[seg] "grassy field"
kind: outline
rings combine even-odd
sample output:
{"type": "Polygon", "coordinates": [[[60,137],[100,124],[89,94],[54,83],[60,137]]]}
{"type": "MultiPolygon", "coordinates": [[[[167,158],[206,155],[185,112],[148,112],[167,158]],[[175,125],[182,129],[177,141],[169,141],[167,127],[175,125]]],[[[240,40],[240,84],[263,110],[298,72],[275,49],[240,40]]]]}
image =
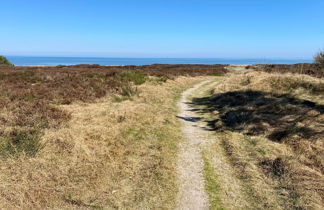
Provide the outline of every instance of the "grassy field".
{"type": "Polygon", "coordinates": [[[174,209],[177,191],[176,162],[179,143],[182,139],[181,124],[177,118],[177,101],[184,90],[199,82],[223,76],[219,84],[208,91],[203,87],[197,97],[193,96],[192,104],[213,134],[216,141],[203,151],[205,186],[209,196],[211,209],[321,209],[324,205],[324,129],[324,86],[321,73],[313,73],[317,66],[311,65],[308,70],[292,72],[292,66],[285,66],[283,71],[278,70],[279,66],[256,66],[237,71],[222,65],[165,65],[108,67],[93,65],[76,65],[78,66],[27,67],[0,66],[0,209],[92,209],[174,209]]]}
{"type": "Polygon", "coordinates": [[[128,99],[137,94],[137,85],[141,85],[146,81],[155,80],[162,83],[169,79],[173,79],[179,76],[191,76],[221,74],[226,71],[223,66],[193,66],[191,67],[178,65],[176,66],[165,66],[166,70],[161,71],[161,66],[157,65],[152,67],[148,66],[137,67],[133,66],[121,67],[102,67],[94,65],[81,65],[77,66],[41,67],[12,67],[4,66],[0,67],[0,80],[1,84],[0,89],[0,103],[1,107],[0,114],[0,129],[1,139],[0,146],[1,156],[16,156],[22,154],[30,156],[34,156],[42,146],[37,142],[44,129],[58,127],[64,122],[68,121],[70,117],[68,113],[57,108],[56,105],[70,104],[77,101],[88,103],[109,95],[114,95],[115,101],[122,101],[128,99]],[[154,75],[154,79],[149,77],[154,75]]]}
{"type": "Polygon", "coordinates": [[[201,66],[202,70],[195,70],[199,66],[167,66],[166,72],[154,66],[151,71],[148,66],[137,69],[133,67],[63,66],[61,67],[1,67],[0,74],[0,102],[1,106],[0,113],[0,208],[9,209],[23,208],[34,209],[54,208],[58,209],[103,208],[154,209],[158,208],[171,209],[175,204],[175,195],[177,191],[175,169],[177,146],[182,137],[179,130],[179,123],[175,116],[177,112],[176,103],[182,91],[196,83],[206,79],[211,75],[223,74],[226,70],[221,66],[201,66]]]}
{"type": "Polygon", "coordinates": [[[324,84],[322,79],[301,74],[284,74],[248,71],[244,73],[232,74],[212,90],[209,96],[192,99],[193,103],[199,108],[197,112],[204,113],[209,129],[214,130],[217,141],[204,152],[206,165],[205,173],[207,184],[215,187],[208,190],[211,200],[216,200],[215,209],[223,206],[227,209],[322,209],[324,205],[324,117],[324,84]]]}

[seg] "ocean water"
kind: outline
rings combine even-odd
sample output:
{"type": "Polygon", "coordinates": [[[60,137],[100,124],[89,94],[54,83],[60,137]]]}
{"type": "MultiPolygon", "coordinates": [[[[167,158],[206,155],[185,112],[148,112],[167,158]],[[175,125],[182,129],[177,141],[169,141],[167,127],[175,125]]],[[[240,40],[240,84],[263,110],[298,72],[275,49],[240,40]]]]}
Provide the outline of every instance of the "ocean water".
{"type": "Polygon", "coordinates": [[[312,60],[292,59],[239,59],[217,58],[119,58],[97,57],[48,57],[26,56],[6,56],[14,65],[21,66],[47,65],[65,65],[88,64],[113,65],[138,65],[161,64],[284,64],[307,63],[312,62],[312,60]]]}

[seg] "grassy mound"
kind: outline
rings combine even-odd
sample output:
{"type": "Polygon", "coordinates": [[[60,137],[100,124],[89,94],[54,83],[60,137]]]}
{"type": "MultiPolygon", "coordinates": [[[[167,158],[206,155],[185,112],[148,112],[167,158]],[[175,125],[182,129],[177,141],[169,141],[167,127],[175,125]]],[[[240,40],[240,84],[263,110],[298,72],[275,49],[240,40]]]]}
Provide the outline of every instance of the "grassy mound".
{"type": "Polygon", "coordinates": [[[227,156],[242,183],[245,195],[255,203],[249,208],[262,208],[309,209],[321,209],[324,205],[324,184],[324,129],[323,125],[324,103],[324,85],[323,80],[305,75],[289,74],[271,74],[259,72],[254,72],[238,75],[233,75],[217,86],[210,97],[198,98],[193,99],[194,104],[204,107],[198,112],[212,113],[212,118],[208,122],[210,129],[214,129],[219,136],[220,141],[219,145],[227,156]]]}

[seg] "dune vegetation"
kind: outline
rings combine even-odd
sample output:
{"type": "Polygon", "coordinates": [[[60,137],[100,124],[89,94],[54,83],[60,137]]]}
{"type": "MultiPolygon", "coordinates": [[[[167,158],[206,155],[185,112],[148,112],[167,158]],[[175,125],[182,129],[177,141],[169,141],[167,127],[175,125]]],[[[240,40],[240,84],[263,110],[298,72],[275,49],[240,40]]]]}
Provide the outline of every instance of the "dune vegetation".
{"type": "Polygon", "coordinates": [[[28,67],[0,66],[0,209],[175,209],[178,194],[177,159],[179,143],[183,141],[182,124],[176,116],[178,112],[177,103],[183,91],[202,81],[209,81],[190,96],[192,111],[197,113],[195,120],[199,126],[206,125],[205,129],[212,133],[212,139],[202,151],[204,166],[205,190],[209,194],[210,209],[322,209],[324,205],[324,124],[324,97],[323,68],[318,64],[301,64],[297,65],[259,65],[255,66],[191,65],[108,66],[88,65],[46,67],[28,67]]]}
{"type": "Polygon", "coordinates": [[[285,73],[298,74],[302,74],[309,75],[314,77],[323,78],[324,76],[324,69],[323,65],[315,61],[314,63],[306,63],[289,65],[287,64],[265,64],[249,66],[245,67],[248,69],[254,69],[259,71],[263,71],[269,73],[278,73],[280,74],[285,73]]]}
{"type": "Polygon", "coordinates": [[[218,207],[222,204],[227,209],[322,209],[324,205],[324,117],[324,83],[322,79],[302,74],[280,73],[265,73],[261,71],[246,71],[240,74],[233,74],[225,79],[211,91],[210,95],[193,99],[193,105],[199,107],[196,111],[205,115],[202,120],[206,121],[209,129],[214,131],[217,141],[205,151],[206,173],[207,186],[216,186],[209,191],[211,201],[215,200],[218,207]]]}
{"type": "Polygon", "coordinates": [[[222,66],[204,66],[168,65],[109,67],[81,65],[77,66],[41,67],[0,67],[0,107],[0,209],[42,209],[46,208],[57,209],[117,208],[142,209],[170,208],[174,206],[177,189],[176,182],[175,166],[178,143],[181,139],[180,126],[176,116],[177,111],[176,104],[182,91],[200,81],[208,79],[212,75],[223,75],[227,70],[222,66]]]}

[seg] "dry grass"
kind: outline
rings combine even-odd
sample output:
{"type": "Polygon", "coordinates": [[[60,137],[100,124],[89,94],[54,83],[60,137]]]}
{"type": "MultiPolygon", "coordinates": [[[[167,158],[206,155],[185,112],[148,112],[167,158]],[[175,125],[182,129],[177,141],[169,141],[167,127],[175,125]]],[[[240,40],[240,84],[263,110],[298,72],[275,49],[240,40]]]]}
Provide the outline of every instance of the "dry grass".
{"type": "MultiPolygon", "coordinates": [[[[70,115],[70,120],[60,127],[48,127],[43,130],[44,134],[41,139],[42,148],[32,158],[22,157],[1,159],[0,190],[0,208],[9,209],[39,209],[50,208],[63,209],[114,208],[129,209],[173,209],[176,191],[175,162],[178,142],[181,138],[178,121],[175,117],[177,111],[175,104],[181,92],[188,87],[204,78],[181,77],[174,80],[169,80],[164,83],[154,80],[145,83],[138,87],[138,95],[129,100],[116,103],[112,97],[107,96],[97,100],[93,103],[75,102],[68,105],[61,105],[55,108],[70,115]]],[[[7,118],[14,117],[14,113],[7,118]]]]}
{"type": "MultiPolygon", "coordinates": [[[[324,87],[323,80],[304,75],[290,74],[271,74],[259,72],[249,72],[244,74],[232,75],[214,89],[211,97],[197,98],[193,100],[196,105],[203,107],[197,111],[204,113],[211,113],[211,119],[207,119],[210,128],[216,131],[220,142],[213,145],[218,151],[222,151],[233,169],[228,169],[228,174],[234,173],[239,187],[236,187],[248,205],[242,208],[263,209],[322,209],[324,205],[324,177],[323,173],[324,163],[324,122],[323,114],[324,100],[323,95],[324,87]]],[[[216,150],[210,152],[209,159],[213,160],[216,150]]],[[[219,180],[225,180],[218,171],[219,180]]],[[[215,171],[219,169],[215,163],[215,171]]],[[[221,201],[226,204],[226,198],[221,201]]]]}
{"type": "Polygon", "coordinates": [[[5,157],[15,157],[21,155],[33,156],[42,148],[38,141],[44,129],[51,128],[57,128],[63,123],[69,120],[70,117],[68,113],[58,109],[55,105],[70,104],[77,101],[87,102],[91,102],[99,98],[109,95],[115,95],[115,101],[120,101],[127,100],[138,94],[138,90],[136,86],[142,84],[146,81],[151,80],[161,83],[182,75],[190,75],[194,76],[216,74],[222,74],[226,72],[223,65],[163,65],[141,66],[121,66],[111,67],[95,65],[78,65],[74,66],[36,67],[30,67],[0,66],[0,123],[0,156],[5,157]]]}
{"type": "MultiPolygon", "coordinates": [[[[96,73],[92,72],[87,73],[69,72],[41,71],[33,71],[29,70],[17,71],[11,71],[5,70],[0,72],[0,80],[1,84],[0,89],[0,103],[1,107],[0,112],[0,139],[0,155],[3,157],[13,157],[21,155],[25,155],[34,156],[39,151],[41,146],[37,141],[42,134],[44,129],[49,128],[57,128],[63,123],[70,119],[69,112],[65,112],[57,108],[56,105],[67,104],[77,101],[89,102],[106,95],[110,93],[122,93],[123,87],[127,86],[131,86],[131,82],[135,79],[130,78],[131,81],[125,81],[125,77],[121,74],[96,73]]],[[[133,74],[140,75],[138,72],[133,74]]]]}
{"type": "Polygon", "coordinates": [[[177,78],[182,75],[197,76],[201,75],[222,74],[226,72],[223,65],[208,66],[200,65],[166,65],[109,67],[94,65],[77,65],[75,66],[38,67],[26,67],[0,66],[0,162],[1,167],[0,182],[0,208],[14,209],[19,208],[27,209],[60,208],[136,208],[167,207],[172,205],[175,191],[174,181],[173,156],[179,139],[176,122],[173,118],[176,97],[184,89],[201,78],[177,78]]]}

